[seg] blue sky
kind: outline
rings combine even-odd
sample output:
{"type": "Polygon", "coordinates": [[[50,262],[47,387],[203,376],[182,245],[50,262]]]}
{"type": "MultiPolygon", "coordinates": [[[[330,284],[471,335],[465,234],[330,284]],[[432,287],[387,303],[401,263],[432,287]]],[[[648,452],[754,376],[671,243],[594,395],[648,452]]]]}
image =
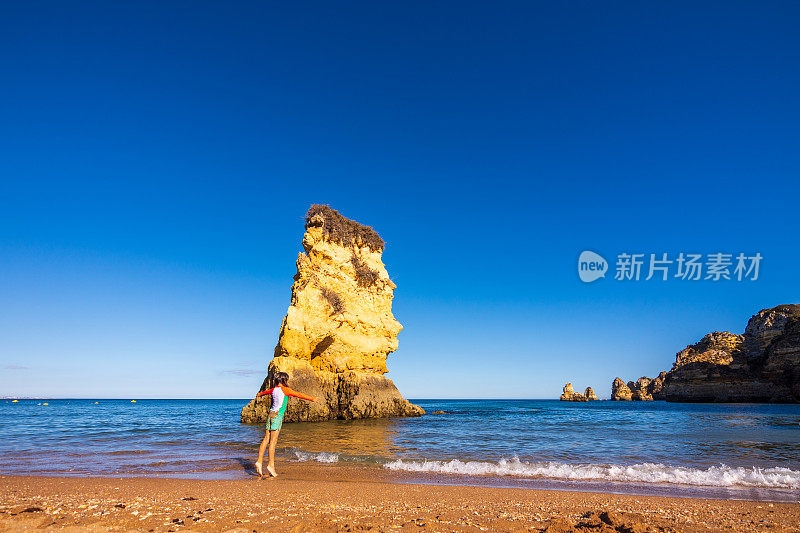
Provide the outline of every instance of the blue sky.
{"type": "Polygon", "coordinates": [[[565,380],[607,398],[614,376],[632,379],[670,369],[676,352],[714,329],[741,332],[752,313],[769,306],[800,302],[797,279],[800,182],[800,6],[791,2],[615,3],[579,2],[358,2],[281,5],[268,2],[19,2],[0,6],[0,111],[0,395],[120,397],[250,397],[264,376],[289,299],[305,211],[311,203],[325,203],[379,231],[388,244],[383,258],[396,284],[394,314],[404,326],[399,349],[389,359],[390,375],[407,397],[557,397],[565,380]],[[764,257],[757,281],[579,281],[576,262],[587,248],[614,262],[618,253],[761,253],[764,257]]]}

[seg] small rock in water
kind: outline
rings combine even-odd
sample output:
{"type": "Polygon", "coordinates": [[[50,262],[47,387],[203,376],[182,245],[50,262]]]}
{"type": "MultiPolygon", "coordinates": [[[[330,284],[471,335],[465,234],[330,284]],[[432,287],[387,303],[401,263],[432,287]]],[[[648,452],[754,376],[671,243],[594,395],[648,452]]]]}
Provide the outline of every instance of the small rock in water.
{"type": "MultiPolygon", "coordinates": [[[[583,394],[574,392],[573,385],[569,382],[564,385],[563,389],[563,393],[560,398],[561,401],[582,402],[588,401],[588,398],[583,394]]],[[[591,390],[591,388],[588,388],[587,391],[591,390]]]]}

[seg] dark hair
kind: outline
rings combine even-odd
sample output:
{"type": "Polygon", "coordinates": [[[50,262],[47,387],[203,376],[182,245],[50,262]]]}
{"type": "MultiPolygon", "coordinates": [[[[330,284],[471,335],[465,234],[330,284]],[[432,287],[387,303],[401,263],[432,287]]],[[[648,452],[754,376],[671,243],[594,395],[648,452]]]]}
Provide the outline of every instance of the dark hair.
{"type": "Polygon", "coordinates": [[[278,372],[273,376],[274,384],[275,386],[282,385],[287,385],[289,377],[289,374],[285,372],[278,372]]]}

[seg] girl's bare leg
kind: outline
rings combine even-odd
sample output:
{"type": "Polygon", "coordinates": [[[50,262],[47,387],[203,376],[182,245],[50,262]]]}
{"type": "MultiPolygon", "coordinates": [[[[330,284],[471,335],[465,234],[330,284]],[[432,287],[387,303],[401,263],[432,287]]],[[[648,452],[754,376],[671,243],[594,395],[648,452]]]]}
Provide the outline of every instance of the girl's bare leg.
{"type": "Polygon", "coordinates": [[[263,476],[262,464],[263,462],[263,457],[270,440],[270,433],[271,432],[267,431],[264,438],[260,444],[258,460],[256,461],[255,466],[258,473],[263,476]]]}
{"type": "Polygon", "coordinates": [[[277,477],[277,474],[275,470],[274,459],[275,451],[280,430],[276,430],[274,431],[270,431],[269,446],[269,461],[267,469],[271,476],[277,477]]]}

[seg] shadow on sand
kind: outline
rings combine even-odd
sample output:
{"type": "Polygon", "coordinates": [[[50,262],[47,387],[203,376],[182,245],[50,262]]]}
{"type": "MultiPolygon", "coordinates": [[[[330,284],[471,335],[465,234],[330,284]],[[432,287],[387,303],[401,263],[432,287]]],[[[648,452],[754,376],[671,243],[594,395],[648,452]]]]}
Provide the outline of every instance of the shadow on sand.
{"type": "Polygon", "coordinates": [[[254,462],[248,459],[242,457],[238,457],[234,459],[240,464],[242,468],[248,475],[257,477],[261,477],[256,470],[254,462]]]}

